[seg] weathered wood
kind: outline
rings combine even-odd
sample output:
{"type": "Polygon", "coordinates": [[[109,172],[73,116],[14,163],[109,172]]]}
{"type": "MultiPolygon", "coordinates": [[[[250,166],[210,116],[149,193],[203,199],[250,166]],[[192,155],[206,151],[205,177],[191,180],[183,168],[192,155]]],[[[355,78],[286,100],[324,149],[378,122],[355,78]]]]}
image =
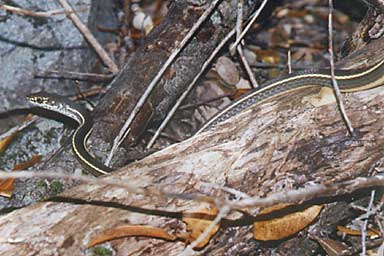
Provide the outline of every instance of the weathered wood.
{"type": "MultiPolygon", "coordinates": [[[[101,138],[102,142],[110,143],[118,133],[147,87],[169,57],[203,13],[211,1],[207,1],[203,6],[198,6],[196,1],[174,1],[170,4],[168,14],[162,21],[148,36],[143,43],[129,59],[111,84],[111,88],[102,100],[95,110],[95,128],[91,138],[101,138]]],[[[222,1],[213,16],[206,21],[190,42],[182,51],[176,60],[168,69],[141,110],[133,121],[130,134],[125,141],[126,146],[139,138],[143,133],[148,125],[155,120],[162,120],[170,108],[185,90],[189,84],[198,73],[204,62],[219,43],[235,25],[236,8],[232,1],[222,1]]],[[[253,10],[257,5],[252,1],[245,1],[244,9],[245,15],[253,10]]]]}
{"type": "MultiPolygon", "coordinates": [[[[347,112],[356,131],[356,136],[352,139],[348,135],[334,103],[313,108],[311,96],[317,95],[318,89],[304,90],[287,95],[248,110],[224,123],[216,130],[174,145],[120,170],[111,176],[134,182],[138,186],[163,186],[170,192],[184,193],[200,191],[209,194],[215,193],[203,182],[209,182],[237,189],[250,195],[266,196],[270,193],[304,186],[308,182],[325,183],[342,181],[361,176],[368,176],[370,168],[383,157],[384,135],[383,125],[384,121],[384,86],[375,89],[346,96],[345,103],[347,112]]],[[[79,255],[91,237],[106,229],[127,224],[143,224],[163,227],[168,231],[184,229],[184,225],[176,218],[146,214],[132,208],[131,211],[86,205],[74,205],[50,202],[36,204],[13,212],[0,218],[0,255],[25,255],[29,254],[48,255],[79,255]]],[[[118,202],[134,207],[163,211],[178,212],[185,210],[196,210],[200,204],[195,202],[152,198],[129,194],[123,190],[107,186],[79,185],[64,194],[78,198],[118,202]]],[[[259,244],[252,239],[250,226],[222,229],[205,249],[206,255],[222,255],[226,252],[240,252],[245,253],[257,249],[259,244]]],[[[127,238],[111,242],[120,255],[176,255],[185,247],[181,242],[167,242],[145,238],[127,238]]],[[[365,49],[365,55],[372,63],[383,56],[384,40],[378,40],[365,49]]]]}

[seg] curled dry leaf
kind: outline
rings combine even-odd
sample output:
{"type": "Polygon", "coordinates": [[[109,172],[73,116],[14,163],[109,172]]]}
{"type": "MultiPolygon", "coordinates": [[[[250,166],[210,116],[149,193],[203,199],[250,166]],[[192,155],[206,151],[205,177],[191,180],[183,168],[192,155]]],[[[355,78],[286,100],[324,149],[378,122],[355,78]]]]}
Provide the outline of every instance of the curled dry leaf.
{"type": "MultiPolygon", "coordinates": [[[[186,224],[188,233],[185,235],[177,235],[184,240],[189,243],[197,239],[211,223],[211,222],[216,216],[218,211],[215,206],[209,206],[203,208],[197,212],[187,212],[183,213],[183,220],[186,224]]],[[[216,224],[207,237],[194,248],[199,249],[204,247],[208,243],[211,238],[218,230],[220,226],[216,224]]]]}
{"type": "MultiPolygon", "coordinates": [[[[253,227],[253,233],[256,240],[268,241],[275,240],[279,240],[285,238],[294,234],[298,232],[304,228],[308,225],[317,217],[321,210],[323,206],[315,205],[300,212],[296,212],[288,214],[282,217],[275,218],[268,220],[264,221],[260,221],[254,222],[253,227]]],[[[287,207],[288,204],[279,205],[273,206],[263,210],[260,214],[267,214],[287,207]]]]}
{"type": "Polygon", "coordinates": [[[112,240],[125,237],[136,236],[141,236],[153,238],[164,239],[162,240],[172,241],[176,240],[176,237],[168,233],[162,229],[157,227],[142,225],[128,225],[124,226],[104,231],[104,232],[92,238],[90,242],[88,243],[87,248],[89,248],[102,243],[112,240]]]}
{"type": "MultiPolygon", "coordinates": [[[[341,226],[337,226],[337,234],[341,236],[345,234],[347,235],[354,236],[361,236],[361,230],[358,230],[345,227],[341,226]]],[[[371,229],[366,231],[366,235],[372,238],[374,238],[380,236],[380,232],[379,230],[375,230],[371,229]]]]}
{"type": "MultiPolygon", "coordinates": [[[[14,179],[12,178],[8,178],[10,179],[0,180],[0,196],[8,197],[8,198],[12,196],[14,189],[14,179]]],[[[34,165],[41,160],[42,156],[40,155],[33,155],[31,159],[19,164],[15,165],[15,168],[14,166],[13,171],[17,171],[24,170],[34,165]]]]}

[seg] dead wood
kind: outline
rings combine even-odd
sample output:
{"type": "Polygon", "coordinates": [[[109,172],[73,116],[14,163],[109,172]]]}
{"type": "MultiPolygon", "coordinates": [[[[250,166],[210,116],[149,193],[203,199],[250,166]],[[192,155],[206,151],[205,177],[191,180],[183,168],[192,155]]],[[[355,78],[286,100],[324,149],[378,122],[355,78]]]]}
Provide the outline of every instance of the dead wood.
{"type": "MultiPolygon", "coordinates": [[[[161,185],[169,192],[182,193],[202,192],[215,196],[215,190],[204,182],[209,182],[237,189],[250,195],[266,196],[272,192],[303,187],[309,182],[324,183],[332,183],[370,175],[370,170],[383,159],[384,134],[383,123],[384,91],[382,86],[375,89],[346,96],[345,101],[346,110],[356,131],[355,137],[349,137],[335,105],[331,104],[315,107],[311,105],[319,90],[317,89],[299,91],[250,109],[224,123],[213,132],[206,133],[170,147],[118,171],[110,176],[133,181],[138,186],[148,187],[161,185]]],[[[130,210],[117,209],[88,205],[75,205],[51,202],[38,203],[11,213],[0,218],[0,255],[24,255],[28,254],[49,255],[79,255],[91,237],[106,229],[127,224],[142,224],[162,227],[170,233],[185,228],[176,214],[167,214],[167,212],[179,212],[185,210],[196,210],[200,204],[196,202],[153,198],[129,194],[126,191],[108,186],[80,185],[65,193],[65,196],[122,203],[131,206],[130,210]]],[[[250,226],[221,229],[205,249],[205,254],[214,255],[245,253],[257,250],[260,244],[253,240],[250,226]]],[[[142,254],[149,255],[177,255],[185,246],[180,242],[167,242],[145,238],[126,238],[112,242],[113,247],[122,255],[142,254]]],[[[384,40],[377,40],[364,49],[364,55],[356,55],[347,63],[359,63],[359,58],[374,62],[383,57],[384,40]]],[[[254,209],[247,209],[249,213],[254,213],[254,209]]]]}
{"type": "MultiPolygon", "coordinates": [[[[174,1],[170,4],[168,13],[161,23],[150,33],[143,43],[129,59],[111,84],[111,88],[94,111],[96,119],[93,138],[101,138],[102,142],[112,142],[125,122],[144,91],[172,53],[204,11],[209,2],[204,5],[200,6],[194,1],[174,1]]],[[[133,122],[130,135],[125,141],[125,145],[137,140],[143,133],[148,125],[154,121],[163,119],[169,109],[183,92],[198,73],[202,65],[218,44],[235,25],[236,7],[229,1],[222,1],[214,16],[220,16],[220,18],[209,18],[203,25],[190,42],[183,50],[177,59],[166,72],[154,91],[133,122]]],[[[245,1],[245,15],[250,13],[257,5],[252,1],[245,1]]]]}

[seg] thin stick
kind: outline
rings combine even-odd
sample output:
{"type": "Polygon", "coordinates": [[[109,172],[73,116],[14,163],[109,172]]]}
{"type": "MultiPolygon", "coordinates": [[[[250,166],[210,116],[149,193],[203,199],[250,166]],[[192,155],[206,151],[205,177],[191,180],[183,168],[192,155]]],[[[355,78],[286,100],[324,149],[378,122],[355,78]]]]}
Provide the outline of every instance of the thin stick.
{"type": "Polygon", "coordinates": [[[288,68],[288,74],[291,74],[292,73],[292,69],[291,56],[291,50],[289,49],[287,54],[288,58],[287,62],[288,68]]]}
{"type": "Polygon", "coordinates": [[[67,16],[73,23],[83,35],[84,37],[87,41],[93,48],[98,55],[102,60],[103,62],[113,74],[116,74],[119,70],[117,66],[113,61],[108,55],[107,53],[85,25],[82,22],[75,12],[66,0],[58,0],[59,2],[63,7],[66,12],[67,16]]]}
{"type": "Polygon", "coordinates": [[[149,142],[146,147],[147,149],[151,148],[156,140],[167,125],[181,104],[188,95],[200,77],[205,71],[209,66],[212,61],[220,51],[230,39],[231,37],[235,35],[235,28],[228,33],[228,34],[213,51],[212,53],[204,63],[200,71],[195,77],[191,83],[189,84],[187,88],[179,98],[175,104],[164,119],[154,135],[149,142]]]}
{"type": "Polygon", "coordinates": [[[29,171],[7,172],[0,170],[0,180],[4,179],[13,178],[36,178],[59,179],[74,180],[76,181],[103,186],[113,186],[122,188],[131,193],[154,197],[165,198],[163,197],[170,198],[186,200],[193,200],[198,202],[215,203],[216,198],[197,193],[195,194],[171,193],[167,192],[159,186],[149,188],[145,187],[140,187],[136,186],[133,182],[112,177],[108,177],[100,178],[90,177],[71,174],[61,174],[57,172],[45,171],[47,172],[33,172],[29,171]]]}
{"type": "Polygon", "coordinates": [[[248,207],[266,207],[281,203],[296,203],[303,202],[317,198],[342,195],[349,194],[355,191],[371,187],[382,186],[384,185],[384,176],[380,175],[370,177],[366,178],[360,177],[352,180],[326,185],[314,185],[303,188],[275,193],[268,196],[264,198],[257,197],[253,197],[249,199],[243,199],[236,202],[229,202],[232,209],[242,209],[248,207]]]}
{"type": "Polygon", "coordinates": [[[114,75],[108,75],[93,73],[84,73],[69,71],[46,70],[37,70],[34,74],[35,79],[36,78],[53,79],[65,79],[81,81],[98,82],[106,82],[112,80],[114,77],[114,75]]]}
{"type": "Polygon", "coordinates": [[[4,133],[2,134],[0,134],[0,141],[5,139],[7,137],[11,136],[11,135],[21,131],[26,128],[37,120],[38,118],[37,116],[33,116],[29,119],[24,121],[20,124],[19,124],[14,127],[13,127],[4,133]]]}
{"type": "Polygon", "coordinates": [[[347,127],[348,132],[352,137],[353,133],[353,128],[351,123],[347,115],[344,107],[343,100],[341,93],[336,80],[335,78],[334,63],[333,44],[332,23],[333,1],[329,0],[329,12],[328,21],[329,43],[329,49],[330,61],[331,77],[333,88],[333,89],[336,99],[337,104],[343,120],[347,127]]]}
{"type": "MultiPolygon", "coordinates": [[[[250,80],[251,84],[253,88],[257,88],[259,86],[256,80],[248,62],[244,55],[243,51],[242,46],[240,43],[237,47],[237,51],[239,55],[241,60],[250,80]]],[[[243,14],[243,0],[238,0],[237,11],[236,33],[236,38],[240,37],[242,28],[243,14]]]]}
{"type": "MultiPolygon", "coordinates": [[[[216,55],[219,51],[233,35],[237,32],[235,27],[235,29],[231,30],[221,43],[217,46],[211,55],[203,65],[201,70],[181,96],[171,110],[170,110],[158,129],[147,145],[146,147],[147,149],[152,147],[154,143],[168,123],[182,102],[187,96],[191,90],[198,79],[206,69],[212,60],[216,55]]],[[[244,32],[248,30],[252,24],[256,19],[266,4],[267,0],[265,0],[259,8],[244,30],[240,35],[238,39],[244,36],[244,32]]],[[[252,83],[252,78],[254,78],[253,73],[250,77],[251,83],[257,85],[256,78],[252,83]]],[[[230,47],[233,49],[234,44],[230,47]]]]}
{"type": "Polygon", "coordinates": [[[191,108],[196,108],[200,106],[206,105],[212,102],[228,97],[233,96],[233,93],[228,93],[220,95],[213,97],[209,99],[193,103],[184,105],[179,107],[179,110],[183,110],[191,108]]]}
{"type": "Polygon", "coordinates": [[[109,166],[113,156],[119,146],[130,133],[129,127],[130,127],[134,119],[143,106],[157,84],[167,69],[173,62],[185,46],[191,39],[202,24],[211,14],[216,8],[216,6],[223,0],[214,0],[207,9],[201,16],[188,33],[172,53],[159,71],[149,85],[139,100],[121,129],[118,134],[114,140],[112,148],[105,162],[106,165],[109,166]]]}
{"type": "Polygon", "coordinates": [[[256,80],[252,70],[247,60],[244,55],[243,50],[240,44],[239,46],[238,44],[237,49],[238,53],[246,71],[251,83],[253,89],[254,88],[258,88],[259,86],[257,80],[256,80]]]}
{"type": "MultiPolygon", "coordinates": [[[[36,17],[49,17],[62,14],[67,14],[68,12],[63,9],[47,11],[45,12],[37,12],[24,9],[17,7],[12,6],[3,4],[0,4],[0,9],[21,15],[36,17]]],[[[89,7],[83,7],[78,9],[77,8],[76,12],[83,12],[89,9],[87,8],[89,7]]],[[[72,13],[76,11],[74,11],[69,12],[72,13]]]]}
{"type": "Polygon", "coordinates": [[[230,48],[230,51],[233,52],[235,51],[233,50],[237,48],[237,46],[240,42],[251,27],[263,9],[266,4],[268,0],[264,0],[258,9],[255,13],[251,20],[247,25],[244,30],[243,30],[241,34],[232,45],[230,48]]]}
{"type": "MultiPolygon", "coordinates": [[[[324,185],[320,184],[298,189],[279,192],[271,194],[263,198],[258,197],[244,198],[240,200],[232,201],[226,201],[224,205],[232,209],[242,209],[252,207],[266,207],[283,203],[301,203],[318,198],[331,197],[350,194],[358,190],[374,187],[384,186],[384,176],[380,175],[365,178],[359,177],[352,180],[331,184],[324,185]]],[[[163,197],[186,200],[192,200],[197,202],[216,203],[218,198],[198,193],[191,194],[173,193],[166,192],[161,186],[146,188],[137,187],[129,181],[118,178],[114,178],[113,176],[101,178],[93,178],[84,176],[74,175],[60,174],[56,172],[40,172],[38,173],[29,171],[9,172],[0,171],[0,179],[15,178],[38,178],[61,179],[67,179],[76,180],[82,182],[100,185],[109,185],[123,188],[132,193],[163,198],[163,197]]]]}
{"type": "Polygon", "coordinates": [[[372,212],[374,198],[375,194],[375,190],[372,190],[371,192],[371,196],[369,204],[367,208],[367,210],[366,219],[365,219],[361,228],[361,240],[362,250],[361,254],[362,256],[366,256],[366,234],[368,222],[368,219],[370,215],[370,212],[372,212]]]}

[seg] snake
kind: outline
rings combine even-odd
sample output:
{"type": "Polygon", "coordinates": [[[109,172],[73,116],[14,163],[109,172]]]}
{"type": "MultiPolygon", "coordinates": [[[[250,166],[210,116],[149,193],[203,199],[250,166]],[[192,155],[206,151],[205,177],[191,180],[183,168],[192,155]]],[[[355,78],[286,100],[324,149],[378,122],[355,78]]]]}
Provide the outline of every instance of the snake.
{"type": "MultiPolygon", "coordinates": [[[[204,132],[214,130],[217,125],[223,122],[249,108],[255,106],[279,96],[298,90],[313,87],[327,87],[332,88],[332,81],[329,69],[310,69],[292,73],[272,80],[267,82],[256,89],[251,90],[230,104],[215,115],[208,121],[193,135],[196,136],[204,132]]],[[[105,165],[94,156],[87,148],[87,140],[92,132],[93,120],[91,113],[81,105],[72,101],[67,98],[62,96],[42,91],[26,96],[29,102],[38,107],[61,114],[77,122],[78,126],[72,137],[72,145],[73,151],[78,160],[84,165],[86,169],[94,175],[98,176],[110,173],[113,169],[105,165]]],[[[335,77],[341,93],[351,93],[371,89],[380,86],[384,84],[384,59],[371,66],[359,69],[339,70],[335,70],[335,77]]]]}

